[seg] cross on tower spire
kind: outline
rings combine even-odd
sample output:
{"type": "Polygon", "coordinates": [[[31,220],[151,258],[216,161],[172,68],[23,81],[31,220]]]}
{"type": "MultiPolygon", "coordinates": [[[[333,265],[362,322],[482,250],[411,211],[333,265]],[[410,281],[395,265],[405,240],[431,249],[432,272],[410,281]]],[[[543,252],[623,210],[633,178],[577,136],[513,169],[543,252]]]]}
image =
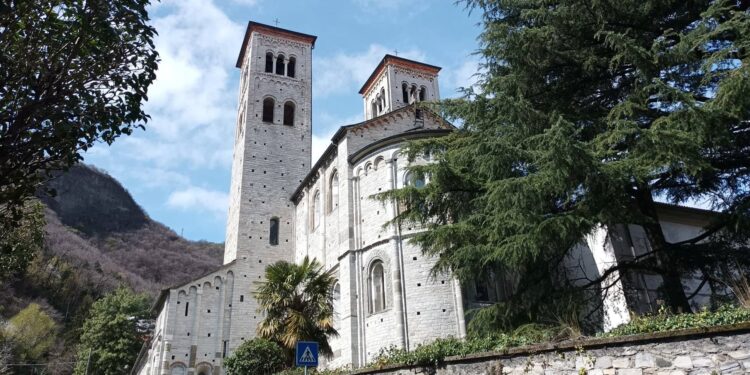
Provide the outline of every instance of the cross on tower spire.
{"type": "Polygon", "coordinates": [[[397,56],[398,56],[398,51],[396,48],[394,51],[394,55],[397,56]]]}
{"type": "Polygon", "coordinates": [[[273,22],[274,22],[277,27],[278,27],[279,23],[279,21],[277,17],[273,22]]]}

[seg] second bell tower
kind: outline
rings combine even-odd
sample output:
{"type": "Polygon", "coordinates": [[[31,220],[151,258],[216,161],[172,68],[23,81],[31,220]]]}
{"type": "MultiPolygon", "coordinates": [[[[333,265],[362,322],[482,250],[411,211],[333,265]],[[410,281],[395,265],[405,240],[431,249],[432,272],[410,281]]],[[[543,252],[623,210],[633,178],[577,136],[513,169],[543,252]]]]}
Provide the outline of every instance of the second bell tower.
{"type": "Polygon", "coordinates": [[[311,149],[311,104],[312,50],[317,37],[255,22],[249,22],[236,66],[241,70],[238,112],[234,148],[224,263],[245,259],[258,266],[261,272],[265,265],[280,260],[293,261],[294,207],[289,197],[310,169],[311,149]]]}

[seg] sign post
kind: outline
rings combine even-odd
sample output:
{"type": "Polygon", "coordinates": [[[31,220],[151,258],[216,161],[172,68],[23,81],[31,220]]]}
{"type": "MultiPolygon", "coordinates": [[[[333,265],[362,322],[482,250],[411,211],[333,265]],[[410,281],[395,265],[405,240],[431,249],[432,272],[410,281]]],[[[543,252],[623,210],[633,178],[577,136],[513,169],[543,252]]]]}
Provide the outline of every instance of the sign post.
{"type": "Polygon", "coordinates": [[[304,371],[305,375],[307,375],[307,367],[318,367],[318,342],[309,342],[301,341],[296,343],[295,360],[295,364],[297,367],[304,366],[304,371]]]}

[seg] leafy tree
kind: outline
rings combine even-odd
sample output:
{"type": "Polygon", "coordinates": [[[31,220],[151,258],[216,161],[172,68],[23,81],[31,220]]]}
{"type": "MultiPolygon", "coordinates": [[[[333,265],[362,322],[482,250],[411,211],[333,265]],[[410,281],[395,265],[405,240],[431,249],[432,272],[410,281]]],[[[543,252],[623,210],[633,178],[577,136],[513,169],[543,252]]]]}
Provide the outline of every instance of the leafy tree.
{"type": "Polygon", "coordinates": [[[63,169],[83,159],[81,154],[98,141],[111,143],[122,134],[130,134],[134,128],[141,128],[148,118],[141,106],[147,98],[147,89],[155,78],[158,56],[153,44],[154,28],[148,24],[147,0],[88,1],[84,0],[8,0],[0,4],[0,89],[0,219],[18,218],[24,200],[32,194],[50,170],[63,169]]]}
{"type": "Polygon", "coordinates": [[[236,374],[273,374],[283,369],[285,362],[285,352],[277,343],[261,338],[255,338],[241,344],[225,361],[227,373],[231,375],[236,374]]]}
{"type": "Polygon", "coordinates": [[[444,102],[440,108],[450,119],[461,119],[463,126],[447,138],[411,143],[406,153],[412,158],[429,151],[436,155],[437,163],[411,169],[430,176],[431,183],[422,189],[409,187],[382,195],[382,199],[397,199],[409,207],[395,220],[421,222],[428,230],[413,239],[426,253],[438,256],[438,270],[451,270],[465,282],[497,270],[514,270],[518,277],[512,299],[476,313],[480,323],[500,328],[552,317],[563,295],[596,288],[614,271],[640,270],[659,273],[663,277],[665,302],[674,311],[691,311],[679,277],[687,271],[702,271],[707,280],[719,277],[716,268],[729,258],[746,265],[750,219],[750,1],[550,0],[465,0],[468,9],[482,12],[484,31],[480,37],[483,68],[477,89],[466,88],[464,98],[444,102]],[[576,243],[600,224],[611,226],[624,223],[641,224],[653,250],[649,255],[625,262],[584,285],[568,285],[560,275],[562,261],[576,243]],[[718,212],[704,234],[677,243],[666,239],[659,220],[658,200],[673,203],[704,202],[718,212]]]}
{"type": "Polygon", "coordinates": [[[75,374],[119,374],[126,373],[128,368],[133,364],[143,343],[142,332],[138,331],[137,325],[139,321],[149,317],[149,309],[150,297],[145,294],[136,294],[126,288],[121,287],[97,301],[92,305],[89,318],[84,323],[78,349],[78,359],[75,370],[75,374]]]}
{"type": "Polygon", "coordinates": [[[24,272],[29,264],[38,252],[42,251],[44,243],[44,228],[45,222],[44,218],[43,205],[39,202],[35,200],[28,200],[26,204],[19,221],[11,225],[6,221],[0,219],[0,280],[6,279],[10,277],[24,272]]]}
{"type": "Polygon", "coordinates": [[[293,352],[298,341],[315,341],[319,343],[320,352],[329,358],[333,354],[327,338],[339,336],[333,325],[333,288],[336,280],[330,271],[325,272],[322,265],[315,260],[305,257],[301,264],[280,261],[266,267],[264,282],[258,282],[258,287],[254,294],[259,304],[259,310],[264,312],[265,317],[257,327],[258,336],[278,342],[287,352],[289,358],[293,358],[293,352]]]}
{"type": "Polygon", "coordinates": [[[9,341],[15,349],[16,354],[15,359],[25,362],[39,360],[45,355],[55,341],[57,326],[54,320],[36,303],[31,303],[8,321],[3,330],[5,339],[9,341]]]}

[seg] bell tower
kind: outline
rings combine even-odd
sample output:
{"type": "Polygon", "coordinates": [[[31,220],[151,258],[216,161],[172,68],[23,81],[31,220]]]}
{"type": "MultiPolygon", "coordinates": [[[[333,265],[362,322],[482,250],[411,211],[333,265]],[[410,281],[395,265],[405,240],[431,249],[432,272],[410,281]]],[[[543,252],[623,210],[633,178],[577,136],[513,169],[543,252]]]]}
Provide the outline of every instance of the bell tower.
{"type": "Polygon", "coordinates": [[[365,119],[368,120],[416,102],[425,101],[436,101],[440,100],[438,81],[438,73],[442,68],[388,54],[381,61],[360,90],[359,93],[363,96],[365,119]]]}
{"type": "Polygon", "coordinates": [[[294,207],[289,197],[310,169],[311,150],[311,135],[312,51],[316,40],[315,36],[249,21],[236,66],[240,71],[240,84],[237,122],[235,136],[224,260],[224,264],[245,259],[257,267],[260,275],[267,264],[280,260],[293,261],[294,207]]]}

